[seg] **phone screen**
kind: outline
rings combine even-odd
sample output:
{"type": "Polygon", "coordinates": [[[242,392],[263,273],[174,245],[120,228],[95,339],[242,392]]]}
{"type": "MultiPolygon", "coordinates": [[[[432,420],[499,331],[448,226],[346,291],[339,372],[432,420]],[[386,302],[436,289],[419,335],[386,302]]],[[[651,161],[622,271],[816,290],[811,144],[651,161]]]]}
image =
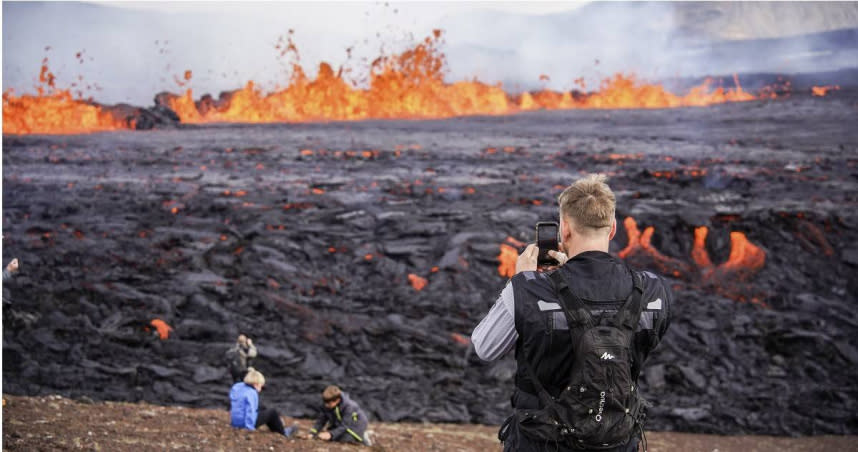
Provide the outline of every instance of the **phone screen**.
{"type": "Polygon", "coordinates": [[[536,244],[539,249],[539,253],[537,261],[537,265],[546,265],[557,264],[556,260],[546,253],[550,250],[558,250],[558,235],[559,227],[556,222],[539,222],[536,226],[536,244]]]}

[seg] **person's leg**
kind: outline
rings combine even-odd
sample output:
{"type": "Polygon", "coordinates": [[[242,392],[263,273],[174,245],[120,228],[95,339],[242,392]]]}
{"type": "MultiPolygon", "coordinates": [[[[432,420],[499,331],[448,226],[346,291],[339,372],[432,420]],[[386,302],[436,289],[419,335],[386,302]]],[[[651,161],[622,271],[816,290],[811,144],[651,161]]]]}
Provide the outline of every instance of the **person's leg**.
{"type": "Polygon", "coordinates": [[[259,414],[257,417],[256,424],[257,429],[263,425],[267,425],[270,430],[280,434],[284,434],[285,429],[282,421],[277,411],[273,409],[260,409],[259,414]]]}
{"type": "Polygon", "coordinates": [[[332,437],[332,441],[350,444],[363,444],[363,441],[356,438],[347,432],[345,432],[339,436],[335,438],[332,437]]]}

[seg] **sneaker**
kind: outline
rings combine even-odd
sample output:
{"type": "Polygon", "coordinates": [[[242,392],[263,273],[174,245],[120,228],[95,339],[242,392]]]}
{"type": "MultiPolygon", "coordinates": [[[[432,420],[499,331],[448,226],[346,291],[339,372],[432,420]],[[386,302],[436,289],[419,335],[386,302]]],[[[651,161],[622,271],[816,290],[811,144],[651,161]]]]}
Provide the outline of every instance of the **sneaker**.
{"type": "Polygon", "coordinates": [[[284,434],[286,437],[290,437],[298,433],[299,429],[299,425],[297,421],[296,421],[289,427],[284,428],[284,434]]]}
{"type": "Polygon", "coordinates": [[[373,444],[373,437],[375,436],[373,431],[369,430],[365,432],[364,436],[364,440],[363,442],[365,446],[367,446],[371,447],[373,444]]]}

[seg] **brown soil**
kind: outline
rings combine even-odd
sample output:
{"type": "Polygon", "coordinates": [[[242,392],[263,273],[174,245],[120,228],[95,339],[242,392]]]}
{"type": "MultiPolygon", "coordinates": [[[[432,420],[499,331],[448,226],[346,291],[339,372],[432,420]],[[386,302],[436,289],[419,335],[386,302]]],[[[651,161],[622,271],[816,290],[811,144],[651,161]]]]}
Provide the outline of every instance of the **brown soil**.
{"type": "MultiPolygon", "coordinates": [[[[289,439],[268,432],[264,426],[258,433],[228,427],[228,414],[226,410],[196,409],[116,402],[75,401],[58,396],[28,397],[3,395],[3,451],[55,451],[64,450],[125,451],[199,450],[214,451],[265,451],[283,449],[302,451],[359,450],[356,446],[325,443],[304,438],[289,439]]],[[[496,437],[497,426],[450,424],[377,423],[370,425],[376,439],[372,451],[474,451],[501,450],[496,437]]],[[[780,451],[794,452],[855,450],[858,436],[829,436],[794,438],[759,436],[723,436],[662,432],[648,432],[649,451],[711,451],[728,452],[780,451]]],[[[296,419],[305,433],[312,420],[296,419]]],[[[285,418],[287,425],[295,419],[285,418]]]]}

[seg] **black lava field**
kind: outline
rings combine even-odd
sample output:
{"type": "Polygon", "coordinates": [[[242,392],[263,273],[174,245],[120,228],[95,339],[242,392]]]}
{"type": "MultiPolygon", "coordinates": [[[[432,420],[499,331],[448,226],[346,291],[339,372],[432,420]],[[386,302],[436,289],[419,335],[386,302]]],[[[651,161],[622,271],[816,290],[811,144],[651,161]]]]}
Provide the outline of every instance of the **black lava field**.
{"type": "Polygon", "coordinates": [[[3,263],[19,257],[22,271],[3,288],[3,392],[22,395],[61,394],[68,397],[226,408],[230,381],[221,357],[240,331],[249,334],[260,349],[254,365],[268,377],[262,400],[291,416],[312,417],[324,385],[337,382],[377,420],[499,424],[508,414],[515,365],[512,356],[487,364],[474,355],[468,337],[507,281],[498,271],[502,245],[517,248],[531,240],[536,221],[556,219],[556,195],[584,172],[606,172],[618,197],[618,232],[610,250],[623,254],[632,265],[665,274],[676,293],[675,316],[665,340],[653,354],[641,378],[642,393],[651,403],[647,429],[734,434],[858,434],[858,212],[858,93],[845,89],[821,98],[798,94],[786,99],[667,110],[558,111],[427,121],[372,121],[345,123],[185,126],[169,130],[129,131],[72,136],[3,136],[3,263]],[[151,320],[161,319],[174,329],[164,341],[156,335],[151,320]],[[695,235],[703,226],[708,233],[695,248],[695,235]],[[730,237],[736,231],[748,238],[744,245],[730,237]],[[701,250],[712,263],[701,267],[701,250]]]}

